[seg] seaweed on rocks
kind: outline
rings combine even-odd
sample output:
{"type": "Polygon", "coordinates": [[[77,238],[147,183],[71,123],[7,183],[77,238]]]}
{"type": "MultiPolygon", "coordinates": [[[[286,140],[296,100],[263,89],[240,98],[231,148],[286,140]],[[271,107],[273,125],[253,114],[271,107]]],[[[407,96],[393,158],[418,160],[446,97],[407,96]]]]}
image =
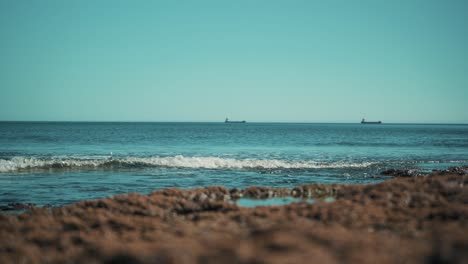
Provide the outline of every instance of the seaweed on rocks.
{"type": "Polygon", "coordinates": [[[312,261],[319,263],[417,263],[468,263],[468,176],[463,169],[451,169],[446,171],[438,171],[423,177],[396,177],[381,183],[368,185],[308,184],[289,189],[279,188],[253,187],[242,190],[214,186],[189,190],[171,189],[160,190],[147,195],[133,193],[103,199],[79,202],[71,205],[54,208],[35,208],[20,214],[0,213],[0,263],[308,263],[312,261]],[[315,198],[315,203],[295,203],[279,206],[265,206],[246,208],[238,206],[231,201],[244,197],[259,198],[286,197],[315,198]],[[326,197],[333,197],[335,202],[325,202],[326,197]]]}

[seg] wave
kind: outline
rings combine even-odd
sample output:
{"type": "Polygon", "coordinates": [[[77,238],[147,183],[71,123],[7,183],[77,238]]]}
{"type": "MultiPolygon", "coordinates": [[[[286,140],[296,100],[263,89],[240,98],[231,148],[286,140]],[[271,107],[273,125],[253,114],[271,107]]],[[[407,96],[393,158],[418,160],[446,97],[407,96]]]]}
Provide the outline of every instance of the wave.
{"type": "Polygon", "coordinates": [[[30,170],[65,169],[100,169],[138,168],[155,167],[180,168],[205,169],[309,169],[332,168],[352,168],[367,167],[373,164],[372,162],[359,162],[355,163],[342,161],[326,163],[311,161],[290,161],[274,159],[242,159],[215,157],[210,156],[204,157],[187,157],[180,155],[168,157],[130,157],[109,159],[101,157],[97,158],[76,158],[72,157],[60,158],[46,158],[24,157],[19,156],[8,159],[0,159],[0,172],[6,172],[30,170]]]}

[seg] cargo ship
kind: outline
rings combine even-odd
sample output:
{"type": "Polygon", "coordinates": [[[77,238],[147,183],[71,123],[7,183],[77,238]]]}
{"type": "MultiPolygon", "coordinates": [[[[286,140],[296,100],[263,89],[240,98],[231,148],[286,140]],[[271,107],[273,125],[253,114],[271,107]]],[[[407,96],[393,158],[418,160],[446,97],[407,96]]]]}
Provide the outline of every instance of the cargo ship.
{"type": "Polygon", "coordinates": [[[366,121],[364,117],[361,121],[361,124],[382,124],[382,121],[366,121]]]}
{"type": "Polygon", "coordinates": [[[239,121],[230,121],[227,117],[225,120],[225,123],[246,123],[246,121],[245,120],[239,121]]]}

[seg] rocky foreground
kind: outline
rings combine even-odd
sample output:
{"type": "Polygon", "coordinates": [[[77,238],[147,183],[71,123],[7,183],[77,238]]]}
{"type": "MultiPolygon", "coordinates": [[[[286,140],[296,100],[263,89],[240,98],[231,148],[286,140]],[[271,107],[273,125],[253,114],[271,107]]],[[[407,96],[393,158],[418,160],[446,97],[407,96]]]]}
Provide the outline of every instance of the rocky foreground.
{"type": "Polygon", "coordinates": [[[281,189],[252,187],[245,190],[228,189],[221,187],[212,187],[190,190],[169,189],[155,192],[149,195],[129,194],[104,199],[82,202],[58,208],[35,208],[21,215],[0,214],[0,263],[343,263],[468,263],[468,176],[465,169],[422,176],[396,178],[376,185],[326,185],[316,184],[300,186],[293,189],[281,189]],[[294,203],[289,205],[251,208],[238,207],[232,201],[241,197],[264,198],[282,196],[309,197],[318,198],[315,203],[294,203]],[[335,197],[335,202],[325,202],[325,197],[335,197]]]}

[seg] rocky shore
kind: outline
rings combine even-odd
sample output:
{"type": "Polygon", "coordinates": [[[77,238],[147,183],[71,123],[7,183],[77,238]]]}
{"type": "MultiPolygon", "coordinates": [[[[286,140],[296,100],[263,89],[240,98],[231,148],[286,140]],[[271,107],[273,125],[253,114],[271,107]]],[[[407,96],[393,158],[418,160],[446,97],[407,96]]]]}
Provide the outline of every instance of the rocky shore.
{"type": "Polygon", "coordinates": [[[312,263],[468,263],[468,176],[466,168],[458,168],[415,177],[412,173],[392,172],[401,176],[375,185],[328,185],[316,184],[299,186],[292,189],[253,187],[242,190],[211,187],[189,190],[169,189],[158,191],[148,195],[128,194],[98,200],[86,201],[58,208],[42,208],[30,207],[28,212],[19,215],[0,213],[0,263],[312,263]],[[236,205],[235,201],[240,198],[269,198],[286,196],[305,198],[314,198],[314,203],[302,202],[279,206],[265,206],[246,208],[236,205]]]}

